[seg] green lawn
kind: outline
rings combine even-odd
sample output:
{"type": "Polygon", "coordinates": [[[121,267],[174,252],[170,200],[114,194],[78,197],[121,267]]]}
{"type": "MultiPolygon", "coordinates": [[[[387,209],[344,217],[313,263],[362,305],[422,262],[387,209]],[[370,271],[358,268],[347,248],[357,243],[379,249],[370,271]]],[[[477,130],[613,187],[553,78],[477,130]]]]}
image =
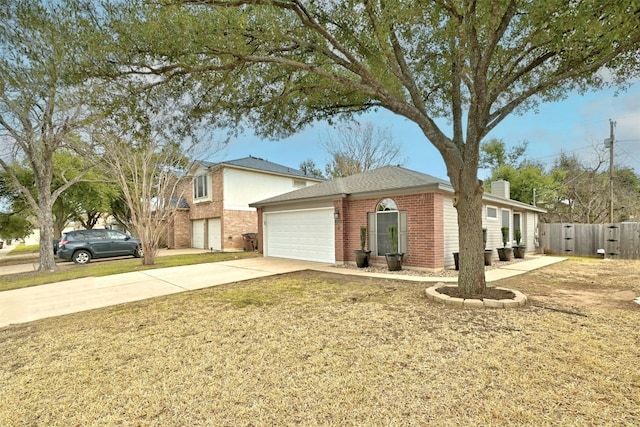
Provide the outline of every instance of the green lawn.
{"type": "Polygon", "coordinates": [[[16,244],[12,245],[12,250],[7,255],[7,256],[11,256],[27,254],[37,254],[39,251],[39,245],[26,245],[23,243],[19,243],[21,244],[16,244]]]}
{"type": "MultiPolygon", "coordinates": [[[[165,256],[157,257],[153,266],[143,266],[140,259],[135,258],[93,262],[83,265],[77,265],[70,262],[66,263],[59,263],[57,271],[44,273],[33,271],[9,275],[0,275],[0,291],[3,291],[86,277],[94,277],[152,269],[204,263],[226,261],[236,259],[261,256],[254,252],[226,252],[224,253],[207,253],[165,256]]],[[[30,258],[28,262],[37,262],[37,258],[30,258]]],[[[15,260],[5,259],[15,265],[15,260]]],[[[0,267],[3,265],[1,261],[6,261],[0,259],[0,267]]]]}
{"type": "Polygon", "coordinates": [[[530,303],[522,309],[500,310],[455,308],[428,301],[424,294],[425,284],[306,271],[242,282],[7,327],[0,329],[0,425],[85,426],[123,425],[150,426],[554,426],[633,426],[640,420],[640,348],[639,307],[629,301],[613,301],[621,292],[640,292],[637,275],[640,262],[586,262],[571,260],[497,284],[527,292],[530,303]],[[598,296],[586,305],[571,296],[586,292],[598,296]],[[608,273],[619,274],[614,282],[600,282],[597,278],[608,273]]]}

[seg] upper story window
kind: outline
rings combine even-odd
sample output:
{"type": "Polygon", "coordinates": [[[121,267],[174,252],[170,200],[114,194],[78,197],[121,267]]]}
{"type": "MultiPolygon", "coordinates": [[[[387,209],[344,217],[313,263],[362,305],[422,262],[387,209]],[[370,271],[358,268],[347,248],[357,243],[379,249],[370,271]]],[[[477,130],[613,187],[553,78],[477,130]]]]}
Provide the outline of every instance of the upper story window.
{"type": "Polygon", "coordinates": [[[205,199],[210,199],[209,182],[208,175],[204,174],[202,175],[198,175],[194,177],[193,184],[193,195],[194,201],[205,199]]]}

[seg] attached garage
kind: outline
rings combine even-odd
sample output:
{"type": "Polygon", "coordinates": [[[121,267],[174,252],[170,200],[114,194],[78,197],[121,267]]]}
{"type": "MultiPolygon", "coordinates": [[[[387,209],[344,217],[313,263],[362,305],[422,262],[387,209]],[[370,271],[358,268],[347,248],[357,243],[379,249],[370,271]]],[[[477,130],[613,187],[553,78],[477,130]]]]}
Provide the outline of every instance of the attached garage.
{"type": "Polygon", "coordinates": [[[200,220],[192,220],[192,248],[205,249],[205,226],[206,220],[202,219],[200,220]]]}
{"type": "Polygon", "coordinates": [[[335,221],[333,216],[334,208],[325,208],[321,209],[314,209],[280,212],[267,212],[263,214],[264,254],[268,256],[331,263],[335,263],[335,221]]]}
{"type": "Polygon", "coordinates": [[[220,218],[208,218],[208,243],[207,248],[211,248],[214,250],[222,250],[221,227],[221,222],[220,218]]]}
{"type": "Polygon", "coordinates": [[[221,222],[220,218],[207,218],[209,219],[192,220],[192,248],[220,250],[222,249],[221,238],[221,222]]]}

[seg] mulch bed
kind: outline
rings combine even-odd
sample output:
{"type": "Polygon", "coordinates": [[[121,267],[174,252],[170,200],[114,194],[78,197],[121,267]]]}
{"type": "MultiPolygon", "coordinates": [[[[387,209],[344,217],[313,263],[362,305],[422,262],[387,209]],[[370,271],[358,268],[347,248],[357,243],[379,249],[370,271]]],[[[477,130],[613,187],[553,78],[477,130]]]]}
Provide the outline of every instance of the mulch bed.
{"type": "Polygon", "coordinates": [[[492,288],[494,287],[487,287],[483,293],[473,293],[470,295],[463,293],[461,289],[455,286],[445,286],[437,289],[438,292],[455,298],[470,299],[480,299],[478,300],[491,299],[497,300],[506,299],[513,299],[515,296],[513,292],[507,290],[492,288]]]}
{"type": "MultiPolygon", "coordinates": [[[[359,268],[354,264],[336,264],[335,268],[349,269],[357,271],[372,273],[378,273],[402,276],[433,277],[458,277],[458,271],[453,268],[453,266],[438,270],[424,270],[408,268],[403,267],[403,269],[396,271],[389,271],[386,265],[373,265],[363,268],[359,268]]],[[[513,258],[509,261],[500,261],[496,260],[489,266],[485,266],[485,271],[491,270],[515,264],[528,260],[526,259],[519,259],[513,258]]]]}

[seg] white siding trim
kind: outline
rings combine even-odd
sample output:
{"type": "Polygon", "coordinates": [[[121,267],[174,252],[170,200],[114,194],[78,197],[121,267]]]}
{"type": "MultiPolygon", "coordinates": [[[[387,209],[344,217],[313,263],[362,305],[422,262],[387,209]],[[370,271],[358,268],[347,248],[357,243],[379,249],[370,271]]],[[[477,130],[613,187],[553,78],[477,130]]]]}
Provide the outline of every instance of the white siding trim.
{"type": "Polygon", "coordinates": [[[443,202],[443,211],[444,255],[444,266],[450,266],[454,265],[453,252],[458,252],[459,250],[458,228],[457,211],[453,205],[453,198],[445,196],[443,202]]]}

